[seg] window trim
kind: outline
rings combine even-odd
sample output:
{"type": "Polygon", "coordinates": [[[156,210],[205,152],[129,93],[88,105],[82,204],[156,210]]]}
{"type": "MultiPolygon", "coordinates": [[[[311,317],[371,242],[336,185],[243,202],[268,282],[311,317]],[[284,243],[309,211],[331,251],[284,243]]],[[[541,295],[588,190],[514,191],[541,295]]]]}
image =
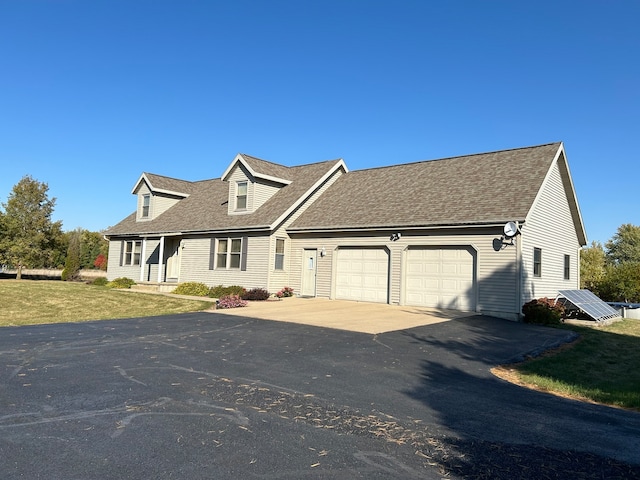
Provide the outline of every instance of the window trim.
{"type": "Polygon", "coordinates": [[[246,237],[225,237],[215,239],[215,257],[214,270],[246,270],[246,237]],[[224,245],[224,251],[222,251],[222,245],[224,245]]]}
{"type": "Polygon", "coordinates": [[[236,184],[235,210],[239,211],[243,211],[247,210],[248,206],[248,181],[244,180],[242,181],[238,181],[236,184]],[[241,187],[244,187],[244,195],[240,194],[241,187]]]}
{"type": "Polygon", "coordinates": [[[284,238],[276,238],[274,258],[274,270],[284,271],[285,252],[286,242],[284,238]],[[281,242],[282,250],[279,254],[278,249],[279,242],[281,242]]]}
{"type": "Polygon", "coordinates": [[[564,280],[570,280],[571,278],[571,272],[570,274],[571,268],[571,256],[565,253],[564,258],[564,280]]]}
{"type": "Polygon", "coordinates": [[[538,277],[538,278],[542,277],[542,249],[534,246],[533,259],[533,273],[534,277],[538,277]]]}
{"type": "Polygon", "coordinates": [[[141,214],[141,218],[145,218],[145,219],[150,217],[151,195],[149,194],[143,194],[142,197],[141,214]]]}
{"type": "Polygon", "coordinates": [[[132,240],[130,241],[123,241],[122,250],[122,259],[121,266],[138,266],[141,264],[142,244],[142,240],[132,240]]]}

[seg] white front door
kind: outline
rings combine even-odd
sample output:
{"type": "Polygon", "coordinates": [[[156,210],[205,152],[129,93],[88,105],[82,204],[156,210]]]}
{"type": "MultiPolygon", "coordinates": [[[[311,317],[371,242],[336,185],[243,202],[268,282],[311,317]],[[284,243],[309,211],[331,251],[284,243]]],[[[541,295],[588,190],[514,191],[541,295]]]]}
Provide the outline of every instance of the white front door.
{"type": "Polygon", "coordinates": [[[180,261],[181,241],[176,239],[171,241],[168,246],[167,269],[166,268],[167,273],[166,275],[167,279],[177,280],[179,278],[180,270],[180,261]]]}
{"type": "Polygon", "coordinates": [[[304,249],[303,260],[302,286],[301,291],[301,295],[306,296],[316,296],[316,273],[317,251],[316,249],[304,249]]]}

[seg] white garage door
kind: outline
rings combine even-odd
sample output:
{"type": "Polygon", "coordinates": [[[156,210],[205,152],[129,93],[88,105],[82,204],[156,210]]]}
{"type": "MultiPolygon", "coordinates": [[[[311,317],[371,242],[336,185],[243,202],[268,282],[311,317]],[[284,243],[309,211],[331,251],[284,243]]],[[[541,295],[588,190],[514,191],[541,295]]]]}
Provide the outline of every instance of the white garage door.
{"type": "Polygon", "coordinates": [[[405,282],[405,302],[409,305],[444,308],[471,311],[475,310],[475,289],[473,280],[474,268],[474,256],[472,249],[463,247],[440,248],[420,247],[407,250],[405,282]]]}
{"type": "Polygon", "coordinates": [[[389,259],[386,249],[382,248],[342,248],[338,250],[337,259],[336,286],[336,298],[351,300],[387,303],[388,299],[389,259]]]}

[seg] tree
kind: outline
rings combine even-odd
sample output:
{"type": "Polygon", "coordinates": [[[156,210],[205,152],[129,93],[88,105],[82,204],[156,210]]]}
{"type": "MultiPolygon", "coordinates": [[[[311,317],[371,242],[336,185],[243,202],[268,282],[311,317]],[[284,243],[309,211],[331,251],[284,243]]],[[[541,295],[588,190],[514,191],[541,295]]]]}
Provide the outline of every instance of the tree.
{"type": "Polygon", "coordinates": [[[61,235],[61,222],[52,222],[51,218],[55,204],[55,198],[49,199],[48,194],[48,184],[39,182],[28,175],[22,178],[13,188],[6,203],[1,204],[4,209],[2,217],[3,234],[0,238],[0,261],[18,268],[17,279],[21,278],[22,268],[26,266],[37,268],[52,266],[55,255],[55,242],[61,235]]]}
{"type": "Polygon", "coordinates": [[[102,254],[105,258],[107,256],[108,248],[108,242],[100,232],[93,232],[86,230],[82,230],[80,263],[82,269],[91,269],[95,267],[95,262],[98,256],[102,254]]]}
{"type": "Polygon", "coordinates": [[[78,279],[81,266],[81,244],[82,230],[78,229],[69,234],[69,243],[65,263],[65,267],[62,272],[61,277],[62,281],[72,281],[78,279]]]}
{"type": "Polygon", "coordinates": [[[606,255],[609,262],[617,265],[626,262],[636,262],[640,263],[640,226],[636,226],[631,224],[623,224],[618,229],[616,233],[606,244],[606,255]]]}
{"type": "Polygon", "coordinates": [[[617,265],[607,265],[605,275],[599,285],[601,298],[606,301],[611,302],[621,302],[640,303],[640,262],[632,262],[628,261],[617,265]]]}
{"type": "Polygon", "coordinates": [[[591,246],[582,250],[580,256],[580,272],[581,288],[586,288],[597,294],[599,284],[605,276],[606,255],[603,247],[600,242],[593,241],[591,246]]]}

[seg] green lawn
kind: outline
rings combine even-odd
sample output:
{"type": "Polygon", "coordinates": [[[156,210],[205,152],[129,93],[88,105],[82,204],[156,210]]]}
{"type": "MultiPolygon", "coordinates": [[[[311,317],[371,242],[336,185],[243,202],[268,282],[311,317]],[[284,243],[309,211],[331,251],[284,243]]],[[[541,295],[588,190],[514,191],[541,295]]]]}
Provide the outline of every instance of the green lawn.
{"type": "Polygon", "coordinates": [[[77,283],[56,281],[10,280],[0,280],[0,326],[14,326],[36,324],[74,322],[122,318],[131,318],[180,313],[203,310],[212,306],[210,302],[192,300],[134,292],[117,290],[77,283]]]}
{"type": "Polygon", "coordinates": [[[567,328],[575,331],[580,335],[580,339],[567,348],[562,348],[558,352],[514,366],[502,369],[503,373],[507,370],[509,379],[536,389],[572,398],[640,411],[640,320],[627,319],[608,326],[580,326],[564,324],[562,328],[567,328]]]}

